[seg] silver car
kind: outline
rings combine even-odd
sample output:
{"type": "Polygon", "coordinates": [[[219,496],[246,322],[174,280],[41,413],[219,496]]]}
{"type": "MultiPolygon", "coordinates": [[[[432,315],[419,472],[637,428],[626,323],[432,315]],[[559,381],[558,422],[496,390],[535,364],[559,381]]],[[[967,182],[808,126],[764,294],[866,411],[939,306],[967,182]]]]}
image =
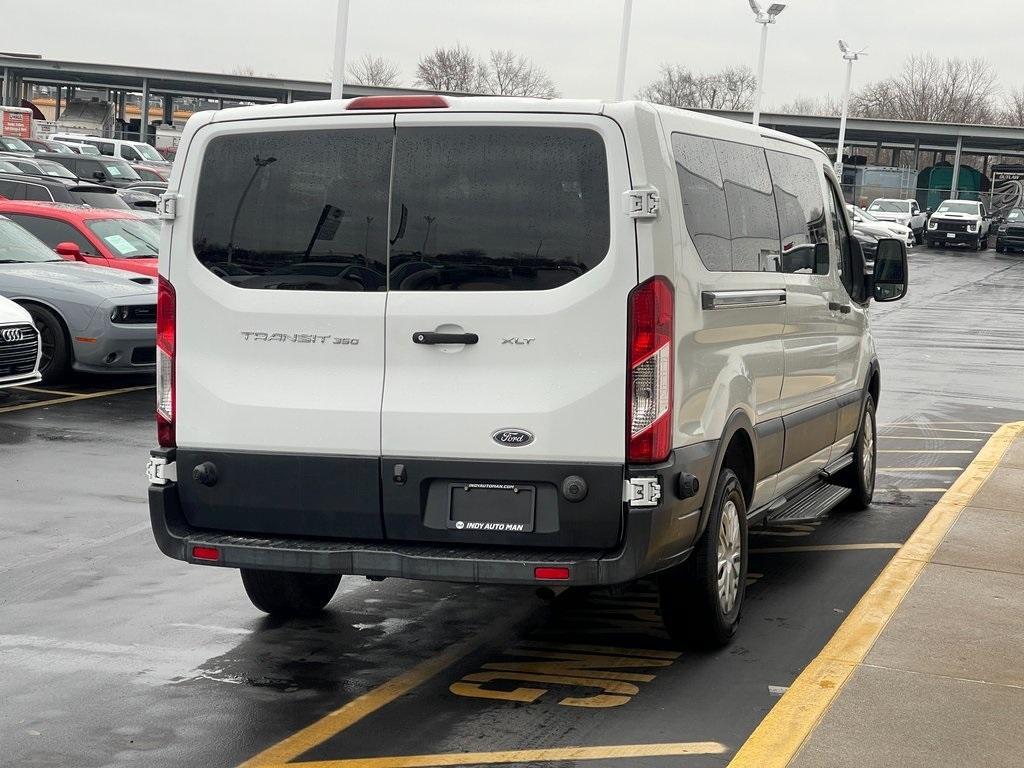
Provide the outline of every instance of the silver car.
{"type": "Polygon", "coordinates": [[[143,372],[155,370],[156,281],[150,277],[63,259],[27,231],[7,218],[0,215],[0,295],[13,300],[28,310],[40,334],[42,346],[40,370],[44,382],[55,382],[65,378],[70,370],[97,373],[143,372]]]}

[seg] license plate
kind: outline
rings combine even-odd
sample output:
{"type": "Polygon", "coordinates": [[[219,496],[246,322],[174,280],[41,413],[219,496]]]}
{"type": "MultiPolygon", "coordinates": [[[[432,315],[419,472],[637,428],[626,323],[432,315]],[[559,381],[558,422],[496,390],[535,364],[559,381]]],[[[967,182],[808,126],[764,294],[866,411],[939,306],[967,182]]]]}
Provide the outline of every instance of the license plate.
{"type": "Polygon", "coordinates": [[[534,528],[535,504],[536,492],[534,486],[508,483],[452,483],[449,487],[450,510],[447,527],[454,530],[519,533],[532,532],[534,528]]]}
{"type": "Polygon", "coordinates": [[[955,239],[956,235],[956,234],[951,232],[946,235],[948,239],[955,239]]]}

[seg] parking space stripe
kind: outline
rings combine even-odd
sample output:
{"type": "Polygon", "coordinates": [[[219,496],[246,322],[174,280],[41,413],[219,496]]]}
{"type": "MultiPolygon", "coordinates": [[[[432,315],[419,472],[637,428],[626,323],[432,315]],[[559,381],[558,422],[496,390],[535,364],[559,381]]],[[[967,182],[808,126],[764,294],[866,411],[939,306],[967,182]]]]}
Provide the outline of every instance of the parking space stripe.
{"type": "MultiPolygon", "coordinates": [[[[949,428],[943,428],[933,427],[929,425],[922,425],[922,429],[931,432],[956,433],[990,435],[994,433],[990,430],[972,430],[949,428]]],[[[893,427],[905,427],[908,425],[889,425],[893,427]]]]}
{"type": "Polygon", "coordinates": [[[26,391],[36,393],[48,394],[62,396],[77,394],[72,392],[66,391],[45,389],[31,386],[21,386],[13,388],[20,391],[26,391]]]}
{"type": "Polygon", "coordinates": [[[85,394],[77,394],[50,400],[22,404],[0,408],[0,414],[49,406],[84,400],[100,398],[133,392],[154,389],[153,385],[144,385],[117,389],[85,394]]]}
{"type": "Polygon", "coordinates": [[[926,449],[883,449],[879,448],[877,453],[924,454],[973,454],[971,450],[960,450],[948,449],[950,450],[936,449],[932,450],[926,449]]]}
{"type": "Polygon", "coordinates": [[[714,755],[726,753],[728,747],[718,742],[685,742],[681,743],[621,745],[592,747],[570,747],[484,752],[450,753],[446,754],[347,759],[292,763],[276,765],[271,768],[291,768],[296,765],[305,768],[428,768],[450,766],[484,765],[586,760],[622,759],[649,757],[674,757],[692,755],[714,755]]]}
{"type": "Polygon", "coordinates": [[[992,473],[1007,449],[1024,431],[1024,421],[1002,426],[985,445],[967,469],[946,492],[884,569],[817,657],[810,662],[729,763],[729,768],[781,768],[790,764],[808,736],[827,711],[857,666],[861,664],[882,631],[958,517],[992,473]]]}
{"type": "Polygon", "coordinates": [[[954,442],[984,442],[984,439],[980,438],[943,437],[921,436],[906,436],[898,435],[880,434],[879,439],[898,440],[910,440],[954,442]]]}
{"type": "Polygon", "coordinates": [[[916,473],[961,471],[963,471],[964,467],[936,467],[924,466],[922,467],[891,467],[883,468],[879,467],[877,471],[883,473],[916,473]]]}
{"type": "Polygon", "coordinates": [[[750,554],[768,554],[814,552],[854,551],[863,550],[899,550],[903,544],[892,542],[883,542],[881,543],[865,543],[799,546],[781,547],[753,548],[749,550],[750,554]]]}
{"type": "Polygon", "coordinates": [[[887,489],[883,488],[878,490],[883,492],[908,493],[942,493],[946,491],[947,487],[933,487],[929,488],[901,488],[887,489]]]}
{"type": "Polygon", "coordinates": [[[496,639],[507,635],[530,614],[539,608],[534,604],[527,604],[502,620],[493,624],[485,631],[452,645],[401,674],[351,701],[303,729],[291,735],[241,764],[238,768],[264,768],[286,764],[409,692],[450,666],[496,639]]]}

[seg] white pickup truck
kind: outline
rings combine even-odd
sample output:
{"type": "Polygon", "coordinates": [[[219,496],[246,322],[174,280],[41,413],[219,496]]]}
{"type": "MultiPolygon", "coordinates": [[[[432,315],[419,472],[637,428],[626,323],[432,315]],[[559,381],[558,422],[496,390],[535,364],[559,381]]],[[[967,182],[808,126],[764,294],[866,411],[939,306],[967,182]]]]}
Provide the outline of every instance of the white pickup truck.
{"type": "Polygon", "coordinates": [[[926,234],[927,246],[931,248],[952,245],[966,245],[981,251],[988,249],[988,237],[992,219],[981,202],[968,200],[946,200],[939,205],[929,219],[926,234]]]}
{"type": "Polygon", "coordinates": [[[900,199],[878,198],[871,202],[867,209],[878,220],[894,222],[912,229],[917,245],[922,243],[928,218],[927,214],[921,210],[916,200],[910,199],[900,199]]]}

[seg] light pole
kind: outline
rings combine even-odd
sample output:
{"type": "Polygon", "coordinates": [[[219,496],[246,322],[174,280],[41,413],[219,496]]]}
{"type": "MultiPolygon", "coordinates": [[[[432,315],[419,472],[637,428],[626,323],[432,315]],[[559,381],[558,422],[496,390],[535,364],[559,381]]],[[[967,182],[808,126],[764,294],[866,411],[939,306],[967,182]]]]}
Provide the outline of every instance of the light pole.
{"type": "Polygon", "coordinates": [[[633,0],[624,0],[622,23],[621,29],[618,68],[615,99],[620,102],[624,96],[625,80],[632,11],[633,0]]]}
{"type": "Polygon", "coordinates": [[[759,125],[761,100],[763,92],[768,26],[775,23],[777,17],[786,7],[786,3],[773,3],[765,10],[757,0],[748,0],[750,6],[755,15],[755,21],[762,25],[757,80],[757,88],[755,96],[753,119],[753,125],[759,125]]]}
{"type": "Polygon", "coordinates": [[[331,86],[331,99],[343,99],[343,86],[345,71],[347,32],[350,0],[338,0],[336,31],[334,57],[331,86]]]}
{"type": "Polygon", "coordinates": [[[835,169],[838,179],[842,184],[843,162],[843,154],[852,77],[852,67],[854,62],[858,60],[861,55],[867,55],[864,49],[856,52],[852,51],[847,43],[840,39],[838,42],[839,48],[843,55],[843,59],[847,61],[847,67],[838,142],[836,154],[835,169]]]}

